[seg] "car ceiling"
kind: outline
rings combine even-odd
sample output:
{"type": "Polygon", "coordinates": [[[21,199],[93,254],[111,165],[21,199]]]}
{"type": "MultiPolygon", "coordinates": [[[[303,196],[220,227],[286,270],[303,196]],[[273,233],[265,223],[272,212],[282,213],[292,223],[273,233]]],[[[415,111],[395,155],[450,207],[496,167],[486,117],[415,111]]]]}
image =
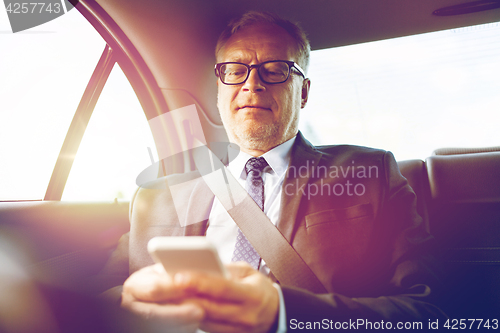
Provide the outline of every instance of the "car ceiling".
{"type": "Polygon", "coordinates": [[[500,21],[500,9],[496,9],[468,14],[452,16],[436,16],[432,14],[436,9],[468,2],[463,0],[325,0],[303,1],[279,0],[256,0],[248,2],[229,0],[180,0],[172,1],[150,0],[97,0],[98,4],[111,16],[128,37],[142,56],[153,74],[171,110],[194,103],[202,110],[207,122],[215,128],[221,124],[216,105],[216,81],[213,71],[214,60],[213,49],[218,35],[230,19],[248,10],[260,10],[274,12],[285,18],[299,22],[309,36],[313,50],[347,45],[428,32],[486,23],[500,21]]]}
{"type": "Polygon", "coordinates": [[[242,5],[239,1],[224,0],[218,2],[218,11],[228,18],[233,17],[249,9],[257,9],[278,13],[287,18],[300,22],[302,26],[308,33],[313,50],[366,42],[397,37],[478,24],[488,22],[494,22],[500,20],[500,9],[456,16],[440,17],[431,14],[437,9],[466,2],[462,0],[351,0],[279,1],[253,1],[249,4],[242,5]]]}

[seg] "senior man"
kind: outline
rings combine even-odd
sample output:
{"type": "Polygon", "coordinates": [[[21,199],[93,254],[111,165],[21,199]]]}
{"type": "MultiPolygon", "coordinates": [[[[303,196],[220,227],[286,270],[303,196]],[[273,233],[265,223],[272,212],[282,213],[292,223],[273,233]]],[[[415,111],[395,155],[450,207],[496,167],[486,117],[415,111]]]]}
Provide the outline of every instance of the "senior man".
{"type": "MultiPolygon", "coordinates": [[[[241,147],[241,153],[228,166],[229,171],[243,184],[251,178],[254,200],[297,252],[325,288],[325,293],[317,294],[299,287],[273,284],[273,275],[257,252],[257,259],[247,263],[236,262],[235,252],[248,241],[218,201],[209,196],[198,200],[195,205],[208,208],[208,218],[194,225],[179,226],[169,190],[159,191],[140,189],[132,203],[132,221],[129,244],[120,246],[129,252],[130,269],[133,273],[124,284],[121,303],[123,307],[175,331],[200,329],[212,332],[272,332],[308,328],[320,328],[313,322],[320,320],[323,326],[343,321],[372,320],[398,321],[419,318],[427,328],[427,318],[443,316],[439,309],[425,301],[430,292],[425,276],[430,276],[423,253],[431,240],[415,210],[415,195],[401,174],[391,153],[369,148],[343,145],[314,147],[298,132],[299,113],[308,100],[310,80],[305,77],[309,55],[309,43],[302,30],[295,25],[272,14],[249,12],[230,24],[222,34],[216,47],[218,86],[218,108],[230,141],[241,147]],[[214,242],[231,275],[229,279],[185,271],[172,277],[158,265],[153,265],[146,251],[146,242],[155,235],[204,235],[214,242]],[[165,207],[158,209],[158,202],[164,202],[165,207]]],[[[186,191],[186,201],[195,196],[199,186],[193,186],[186,191]]],[[[169,184],[184,176],[173,175],[166,178],[169,184]]]]}

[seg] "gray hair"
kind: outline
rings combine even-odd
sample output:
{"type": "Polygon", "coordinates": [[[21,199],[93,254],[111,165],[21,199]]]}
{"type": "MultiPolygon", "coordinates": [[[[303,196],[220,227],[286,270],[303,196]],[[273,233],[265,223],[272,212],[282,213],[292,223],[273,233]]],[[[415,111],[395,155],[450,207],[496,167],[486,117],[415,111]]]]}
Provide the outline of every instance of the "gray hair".
{"type": "Polygon", "coordinates": [[[269,23],[274,24],[286,30],[296,43],[295,47],[297,52],[297,62],[306,72],[309,62],[310,44],[306,34],[298,24],[281,18],[275,14],[266,12],[249,11],[239,18],[232,20],[221,34],[216,44],[215,55],[217,59],[220,53],[231,36],[248,26],[259,23],[269,23]]]}

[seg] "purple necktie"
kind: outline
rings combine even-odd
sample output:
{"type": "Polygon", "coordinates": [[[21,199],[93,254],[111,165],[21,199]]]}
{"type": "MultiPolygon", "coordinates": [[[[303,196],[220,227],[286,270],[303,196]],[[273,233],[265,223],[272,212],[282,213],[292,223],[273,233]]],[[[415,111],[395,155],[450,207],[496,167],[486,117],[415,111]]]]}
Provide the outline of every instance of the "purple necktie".
{"type": "MultiPolygon", "coordinates": [[[[264,185],[262,177],[263,170],[268,165],[264,158],[260,157],[258,158],[252,157],[247,162],[245,166],[245,170],[247,174],[247,177],[245,186],[248,193],[263,211],[264,206],[264,185]]],[[[232,261],[246,261],[254,268],[258,270],[261,259],[259,255],[239,228],[238,231],[236,244],[232,259],[232,261]]]]}

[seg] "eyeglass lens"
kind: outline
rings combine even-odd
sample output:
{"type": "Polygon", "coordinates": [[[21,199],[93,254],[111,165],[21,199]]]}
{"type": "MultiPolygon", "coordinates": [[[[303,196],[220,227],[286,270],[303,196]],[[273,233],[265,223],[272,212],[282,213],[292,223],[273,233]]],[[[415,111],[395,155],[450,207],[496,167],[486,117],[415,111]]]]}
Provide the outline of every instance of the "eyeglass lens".
{"type": "MultiPolygon", "coordinates": [[[[259,75],[262,80],[267,83],[281,83],[287,80],[290,72],[289,65],[285,62],[271,62],[262,64],[258,69],[259,75]]],[[[221,79],[224,83],[235,84],[243,83],[247,79],[249,68],[243,64],[231,63],[223,65],[220,69],[221,79]]]]}

